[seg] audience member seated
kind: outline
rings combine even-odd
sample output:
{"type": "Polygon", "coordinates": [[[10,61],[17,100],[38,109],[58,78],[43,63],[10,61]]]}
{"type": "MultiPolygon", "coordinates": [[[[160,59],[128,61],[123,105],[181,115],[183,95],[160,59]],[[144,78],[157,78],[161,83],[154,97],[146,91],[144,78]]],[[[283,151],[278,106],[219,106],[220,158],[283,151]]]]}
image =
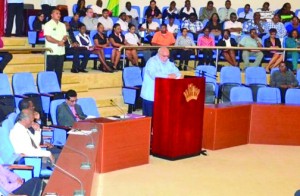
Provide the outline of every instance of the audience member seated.
{"type": "Polygon", "coordinates": [[[156,32],[154,35],[152,39],[152,45],[157,46],[170,46],[174,45],[176,40],[175,41],[174,35],[170,32],[167,31],[167,25],[162,23],[160,31],[156,32]]]}
{"type": "Polygon", "coordinates": [[[148,16],[145,23],[143,24],[142,25],[140,28],[141,37],[144,38],[143,42],[146,43],[151,43],[152,38],[155,32],[159,31],[159,24],[157,22],[153,22],[152,19],[153,19],[152,16],[148,16]]]}
{"type": "Polygon", "coordinates": [[[0,166],[0,187],[4,192],[0,191],[0,195],[21,195],[36,196],[40,196],[42,193],[44,189],[46,184],[44,183],[42,179],[38,178],[32,178],[24,183],[24,180],[16,174],[9,170],[10,168],[9,166],[5,167],[1,165],[0,166]]]}
{"type": "Polygon", "coordinates": [[[113,25],[113,21],[111,17],[109,17],[109,10],[107,9],[103,9],[102,14],[102,15],[99,19],[98,17],[98,22],[100,22],[104,27],[104,29],[107,33],[107,31],[112,30],[114,23],[113,25]]]}
{"type": "Polygon", "coordinates": [[[272,19],[274,15],[274,12],[269,9],[270,4],[268,3],[270,2],[265,2],[262,7],[263,8],[258,8],[257,11],[258,12],[260,13],[261,17],[262,20],[265,21],[270,22],[272,19]]]}
{"type": "Polygon", "coordinates": [[[109,36],[109,40],[114,49],[113,49],[111,57],[111,61],[113,64],[113,69],[115,70],[120,69],[118,70],[122,70],[122,65],[120,61],[120,57],[121,53],[118,48],[126,44],[125,36],[121,33],[121,29],[120,24],[117,23],[113,25],[113,29],[111,34],[109,36]]]}
{"type": "Polygon", "coordinates": [[[171,19],[169,18],[172,17],[178,19],[179,17],[178,11],[176,7],[176,3],[175,1],[171,1],[170,4],[170,6],[166,9],[163,11],[162,16],[163,21],[167,19],[171,19]]]}
{"type": "Polygon", "coordinates": [[[237,17],[235,13],[231,13],[230,16],[230,20],[225,22],[224,25],[224,29],[228,29],[231,33],[231,35],[233,35],[237,37],[240,37],[241,35],[242,30],[243,26],[243,24],[241,22],[237,21],[237,17]]]}
{"type": "MultiPolygon", "coordinates": [[[[71,71],[72,73],[87,72],[85,71],[91,52],[84,47],[80,47],[80,45],[76,39],[72,30],[67,22],[65,22],[66,28],[68,35],[68,40],[69,41],[65,42],[66,55],[73,55],[73,57],[72,62],[73,60],[71,71]],[[81,58],[79,58],[80,55],[84,56],[81,58]],[[81,64],[80,62],[81,60],[81,64]]],[[[80,26],[84,26],[82,23],[80,26]]]]}
{"type": "Polygon", "coordinates": [[[100,17],[102,15],[103,7],[103,1],[101,0],[96,0],[96,3],[95,4],[91,6],[91,8],[96,16],[100,17]]]}
{"type": "Polygon", "coordinates": [[[132,3],[128,1],[127,3],[126,1],[125,8],[122,12],[125,12],[128,18],[128,22],[134,24],[136,28],[136,33],[138,33],[139,23],[139,15],[136,9],[132,9],[131,4],[132,3]]]}
{"type": "Polygon", "coordinates": [[[80,17],[84,17],[86,14],[87,9],[85,5],[86,1],[85,3],[85,0],[78,0],[77,2],[76,13],[80,13],[79,14],[80,17]]]}
{"type": "Polygon", "coordinates": [[[28,98],[25,98],[21,100],[18,105],[19,111],[21,111],[25,109],[28,109],[32,111],[34,116],[34,120],[31,127],[27,129],[32,132],[30,133],[34,134],[35,130],[39,131],[40,129],[40,127],[42,123],[40,115],[36,110],[35,112],[35,107],[32,101],[28,98]]]}
{"type": "Polygon", "coordinates": [[[236,13],[236,10],[232,8],[231,7],[231,2],[230,0],[226,0],[225,3],[225,7],[219,9],[218,14],[220,18],[221,23],[226,22],[224,21],[229,21],[230,19],[231,13],[236,13]]]}
{"type": "MultiPolygon", "coordinates": [[[[29,130],[29,128],[33,126],[34,116],[32,110],[28,109],[23,109],[18,116],[17,122],[16,123],[10,132],[10,135],[9,135],[11,143],[14,149],[15,153],[19,154],[23,154],[26,156],[36,156],[48,158],[53,162],[56,160],[50,151],[41,149],[39,143],[40,145],[41,139],[41,130],[37,131],[36,129],[33,135],[29,130]]],[[[45,166],[48,165],[47,163],[45,166]]]]}
{"type": "Polygon", "coordinates": [[[128,30],[128,26],[127,17],[125,12],[121,12],[123,13],[120,13],[118,21],[116,23],[120,24],[121,28],[121,29],[123,32],[127,32],[128,30]]]}
{"type": "Polygon", "coordinates": [[[212,34],[216,37],[217,37],[222,34],[221,33],[223,30],[223,25],[220,23],[220,19],[218,14],[217,13],[213,13],[211,17],[207,23],[206,26],[207,27],[211,30],[211,34],[212,34]]]}
{"type": "Polygon", "coordinates": [[[261,19],[260,13],[259,12],[255,12],[253,16],[253,20],[248,20],[248,21],[244,23],[243,28],[243,32],[247,34],[249,34],[251,29],[256,29],[256,31],[259,37],[262,37],[265,33],[265,27],[264,23],[261,19]]]}
{"type": "Polygon", "coordinates": [[[282,23],[288,22],[292,20],[293,16],[295,16],[295,14],[292,10],[291,12],[291,7],[290,3],[284,3],[284,4],[280,10],[279,8],[279,11],[275,14],[278,14],[280,18],[282,23]]]}
{"type": "MultiPolygon", "coordinates": [[[[171,61],[174,61],[175,60],[177,55],[179,54],[180,56],[178,69],[181,70],[183,70],[182,69],[186,71],[187,69],[189,60],[191,55],[194,55],[194,50],[190,49],[186,49],[184,48],[182,49],[176,49],[171,51],[171,61]]],[[[181,31],[181,36],[180,36],[176,39],[175,46],[179,46],[183,47],[188,46],[195,46],[195,44],[194,40],[190,37],[188,35],[188,31],[186,28],[182,28],[181,31]]]]}
{"type": "Polygon", "coordinates": [[[275,14],[272,20],[272,21],[266,23],[265,26],[265,30],[267,33],[270,29],[275,28],[277,31],[277,35],[280,39],[282,43],[284,37],[286,36],[287,32],[283,23],[281,22],[280,21],[280,16],[277,14],[275,14]]]}
{"type": "Polygon", "coordinates": [[[230,37],[232,36],[231,35],[229,30],[224,30],[222,34],[222,39],[218,41],[218,46],[222,46],[230,49],[222,50],[221,53],[225,59],[230,65],[234,66],[238,66],[238,64],[236,60],[236,51],[229,48],[234,47],[238,46],[237,45],[237,43],[235,39],[230,37]]]}
{"type": "Polygon", "coordinates": [[[251,29],[250,32],[250,36],[244,36],[239,43],[240,47],[249,47],[258,48],[257,50],[243,50],[242,54],[242,58],[244,63],[244,67],[246,68],[250,66],[259,66],[263,58],[264,54],[258,49],[261,48],[262,46],[263,48],[261,39],[259,38],[257,34],[256,29],[251,29]],[[254,63],[250,63],[249,57],[251,56],[255,56],[256,57],[254,63]]]}
{"type": "MultiPolygon", "coordinates": [[[[204,46],[211,47],[215,46],[215,42],[213,37],[210,36],[210,29],[207,27],[206,27],[203,29],[204,35],[199,37],[197,43],[198,46],[204,46]]],[[[214,64],[213,59],[213,50],[211,49],[200,49],[200,52],[203,53],[203,65],[212,65],[214,64]]]]}
{"type": "Polygon", "coordinates": [[[238,21],[242,23],[243,23],[249,20],[253,20],[253,13],[250,9],[250,4],[246,4],[244,7],[244,11],[240,13],[239,13],[238,17],[238,21]]]}
{"type": "Polygon", "coordinates": [[[209,20],[212,18],[213,14],[217,13],[217,11],[215,7],[214,8],[214,4],[213,1],[208,1],[207,4],[207,6],[202,8],[201,15],[199,12],[199,19],[200,21],[209,20]]]}
{"type": "Polygon", "coordinates": [[[160,10],[156,5],[156,1],[155,0],[151,0],[150,3],[150,4],[146,10],[145,13],[145,17],[152,16],[154,18],[158,18],[158,19],[162,18],[162,14],[160,10]]]}
{"type": "Polygon", "coordinates": [[[94,14],[92,9],[90,8],[88,8],[86,12],[86,16],[83,19],[83,24],[85,25],[88,32],[94,30],[96,30],[97,29],[98,19],[93,17],[94,14]]]}
{"type": "Polygon", "coordinates": [[[37,31],[38,35],[37,33],[38,37],[37,35],[37,40],[38,42],[38,38],[44,38],[44,29],[45,21],[44,23],[45,19],[44,21],[45,18],[43,13],[38,13],[33,23],[33,30],[36,31],[37,31]]]}
{"type": "Polygon", "coordinates": [[[287,34],[289,34],[294,30],[298,30],[296,31],[300,32],[300,27],[299,18],[296,16],[294,16],[291,21],[291,24],[290,24],[286,26],[287,34]]]}
{"type": "MultiPolygon", "coordinates": [[[[98,68],[100,70],[104,72],[113,72],[112,68],[109,66],[105,59],[104,51],[104,47],[105,48],[110,46],[108,39],[104,30],[104,26],[100,23],[98,23],[97,28],[97,34],[95,34],[93,38],[94,42],[95,51],[98,53],[100,64],[98,68]]],[[[97,69],[96,67],[95,69],[97,69]]]]}
{"type": "MultiPolygon", "coordinates": [[[[136,46],[140,46],[141,44],[140,40],[138,36],[135,32],[135,26],[133,24],[129,24],[129,32],[125,34],[125,41],[129,44],[127,45],[136,46]]],[[[135,49],[126,49],[126,55],[129,60],[132,64],[133,65],[138,65],[138,57],[137,50],[135,49]]]]}
{"type": "Polygon", "coordinates": [[[195,14],[197,19],[197,13],[194,7],[191,7],[191,3],[190,0],[185,0],[185,6],[182,8],[181,9],[179,13],[179,19],[180,17],[182,21],[188,20],[190,18],[191,14],[195,14]]]}
{"type": "MultiPolygon", "coordinates": [[[[282,52],[278,51],[269,51],[271,52],[266,52],[266,54],[264,55],[272,57],[272,58],[269,62],[265,69],[268,74],[272,68],[278,67],[281,62],[283,61],[283,57],[282,52]]],[[[279,39],[280,38],[276,38],[276,33],[277,33],[276,29],[270,29],[269,33],[270,35],[270,37],[265,40],[264,43],[264,47],[269,48],[281,48],[281,43],[279,39]]]]}
{"type": "Polygon", "coordinates": [[[169,23],[167,24],[167,28],[168,32],[175,34],[173,35],[175,36],[177,35],[179,28],[180,27],[176,24],[174,24],[175,19],[174,16],[170,16],[168,17],[169,23]]]}
{"type": "MultiPolygon", "coordinates": [[[[290,36],[286,39],[285,46],[287,48],[300,48],[299,32],[297,30],[293,30],[289,35],[290,36]]],[[[292,58],[293,71],[294,70],[295,72],[298,68],[299,51],[289,51],[288,53],[287,51],[287,56],[292,58]]]]}
{"type": "Polygon", "coordinates": [[[57,107],[57,119],[58,125],[63,126],[72,127],[75,122],[86,119],[87,117],[88,116],[83,113],[81,106],[76,103],[77,101],[77,95],[76,91],[72,90],[68,90],[65,95],[66,100],[57,107]]]}
{"type": "Polygon", "coordinates": [[[190,14],[189,19],[184,21],[181,28],[185,28],[189,30],[187,31],[190,32],[193,34],[194,38],[194,40],[197,40],[198,36],[202,31],[203,27],[203,24],[198,20],[197,19],[197,15],[195,13],[191,13],[193,14],[190,14]]]}
{"type": "Polygon", "coordinates": [[[279,70],[273,72],[272,76],[271,74],[270,86],[279,88],[280,89],[281,97],[281,102],[284,103],[285,103],[285,96],[287,89],[292,88],[294,88],[298,86],[298,82],[292,71],[288,70],[285,63],[283,62],[281,62],[279,66],[279,70]]]}
{"type": "MultiPolygon", "coordinates": [[[[2,60],[0,60],[0,73],[4,73],[3,72],[7,64],[11,61],[12,57],[12,55],[10,53],[6,52],[1,52],[0,55],[1,58],[2,56],[2,60]]],[[[4,46],[4,44],[2,39],[0,36],[0,48],[3,48],[4,46]]]]}
{"type": "MultiPolygon", "coordinates": [[[[79,26],[83,24],[79,21],[79,13],[75,13],[71,20],[69,24],[70,24],[70,27],[72,31],[79,31],[79,26]]],[[[89,14],[86,14],[86,18],[87,16],[89,14]]]]}

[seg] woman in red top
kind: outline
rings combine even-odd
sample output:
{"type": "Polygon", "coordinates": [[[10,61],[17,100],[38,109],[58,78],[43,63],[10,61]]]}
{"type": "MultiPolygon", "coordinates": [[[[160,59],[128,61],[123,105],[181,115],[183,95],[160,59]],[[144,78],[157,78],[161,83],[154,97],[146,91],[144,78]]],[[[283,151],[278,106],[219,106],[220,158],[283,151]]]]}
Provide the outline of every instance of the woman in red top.
{"type": "MultiPolygon", "coordinates": [[[[203,31],[204,33],[204,35],[199,37],[197,43],[198,46],[206,46],[210,47],[215,46],[215,42],[213,37],[211,36],[210,35],[210,29],[207,27],[205,27],[203,31]]],[[[203,54],[203,64],[206,65],[213,65],[213,62],[214,64],[212,57],[213,59],[213,50],[211,49],[200,49],[200,50],[203,54]]]]}

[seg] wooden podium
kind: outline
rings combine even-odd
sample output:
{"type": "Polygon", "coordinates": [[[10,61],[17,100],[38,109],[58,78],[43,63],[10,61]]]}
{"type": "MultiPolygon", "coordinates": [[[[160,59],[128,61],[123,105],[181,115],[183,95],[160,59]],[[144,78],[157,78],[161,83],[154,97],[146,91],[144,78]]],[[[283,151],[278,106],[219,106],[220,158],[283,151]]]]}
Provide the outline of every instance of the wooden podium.
{"type": "Polygon", "coordinates": [[[205,84],[205,79],[198,77],[191,77],[183,79],[171,79],[157,78],[155,82],[155,91],[153,119],[152,155],[170,160],[174,160],[199,155],[202,149],[203,112],[204,110],[205,84]]]}

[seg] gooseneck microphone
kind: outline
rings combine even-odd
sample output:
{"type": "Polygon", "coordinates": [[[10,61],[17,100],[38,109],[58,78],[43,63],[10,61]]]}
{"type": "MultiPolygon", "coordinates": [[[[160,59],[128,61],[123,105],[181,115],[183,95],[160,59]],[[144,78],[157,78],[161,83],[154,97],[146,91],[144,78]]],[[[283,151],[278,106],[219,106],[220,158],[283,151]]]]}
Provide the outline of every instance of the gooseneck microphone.
{"type": "Polygon", "coordinates": [[[117,104],[111,99],[110,100],[111,105],[116,107],[122,114],[124,117],[122,118],[126,118],[126,112],[117,104]]]}
{"type": "Polygon", "coordinates": [[[85,157],[87,161],[86,162],[82,162],[80,168],[80,169],[89,170],[91,168],[91,164],[87,155],[84,153],[80,151],[79,151],[76,149],[72,147],[65,144],[64,147],[65,148],[70,149],[70,150],[75,152],[85,157]]]}

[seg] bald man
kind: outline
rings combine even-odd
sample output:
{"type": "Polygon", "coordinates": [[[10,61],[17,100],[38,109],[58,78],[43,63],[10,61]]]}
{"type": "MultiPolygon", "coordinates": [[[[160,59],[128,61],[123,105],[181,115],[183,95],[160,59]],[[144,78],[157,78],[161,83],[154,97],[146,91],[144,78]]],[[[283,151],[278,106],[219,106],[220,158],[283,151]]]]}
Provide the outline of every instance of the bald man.
{"type": "Polygon", "coordinates": [[[170,54],[169,49],[165,47],[161,47],[158,51],[157,55],[156,55],[152,57],[148,60],[144,69],[144,79],[142,84],[141,95],[142,99],[143,97],[143,115],[148,116],[153,116],[154,91],[155,82],[155,78],[167,78],[178,79],[182,78],[182,76],[178,69],[169,59],[170,54]]]}

